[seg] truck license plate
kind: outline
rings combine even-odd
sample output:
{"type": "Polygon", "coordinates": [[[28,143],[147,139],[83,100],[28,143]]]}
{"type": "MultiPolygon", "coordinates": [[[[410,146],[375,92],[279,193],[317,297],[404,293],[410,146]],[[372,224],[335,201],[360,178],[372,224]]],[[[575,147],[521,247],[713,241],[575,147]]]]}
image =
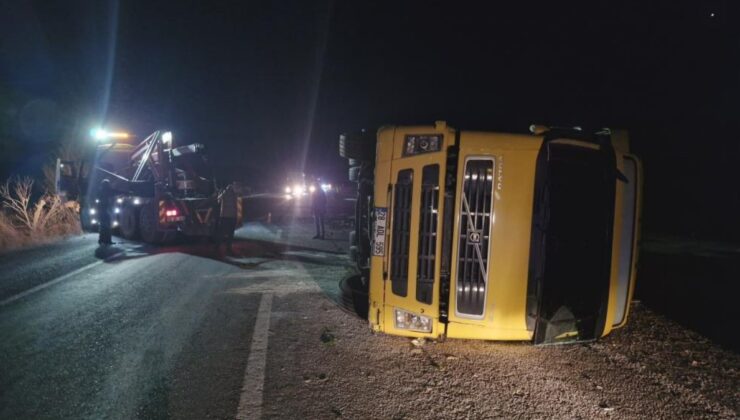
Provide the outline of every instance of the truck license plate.
{"type": "Polygon", "coordinates": [[[387,208],[377,207],[375,209],[375,217],[373,231],[373,235],[372,256],[384,256],[385,252],[385,243],[387,223],[387,215],[388,213],[387,208]]]}

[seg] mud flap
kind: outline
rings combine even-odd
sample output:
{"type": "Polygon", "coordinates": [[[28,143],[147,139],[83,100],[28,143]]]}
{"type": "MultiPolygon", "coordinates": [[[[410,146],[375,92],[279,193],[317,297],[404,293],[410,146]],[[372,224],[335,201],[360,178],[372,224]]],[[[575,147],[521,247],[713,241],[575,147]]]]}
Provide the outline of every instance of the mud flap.
{"type": "Polygon", "coordinates": [[[535,182],[535,198],[532,227],[527,307],[527,327],[534,330],[533,344],[548,344],[595,340],[603,334],[609,295],[616,182],[619,176],[616,166],[615,154],[607,132],[588,138],[575,138],[580,141],[557,141],[561,139],[573,139],[573,136],[555,132],[547,134],[539,152],[535,182]]]}

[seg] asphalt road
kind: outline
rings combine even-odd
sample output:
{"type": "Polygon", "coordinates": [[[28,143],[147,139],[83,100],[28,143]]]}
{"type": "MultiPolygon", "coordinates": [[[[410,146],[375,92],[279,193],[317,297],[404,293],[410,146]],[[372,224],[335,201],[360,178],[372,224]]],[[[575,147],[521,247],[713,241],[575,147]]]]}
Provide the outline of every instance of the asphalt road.
{"type": "Polygon", "coordinates": [[[657,313],[644,304],[637,304],[627,327],[598,342],[586,345],[533,347],[525,343],[494,343],[451,340],[441,343],[414,343],[404,338],[372,334],[364,321],[336,306],[338,280],[348,273],[346,230],[340,223],[331,225],[327,241],[313,240],[310,219],[280,226],[251,223],[239,230],[235,256],[223,256],[206,244],[182,244],[156,248],[125,242],[102,253],[93,234],[0,257],[0,419],[50,418],[176,419],[237,418],[601,418],[737,418],[740,360],[737,354],[657,313]]]}
{"type": "Polygon", "coordinates": [[[93,234],[30,250],[16,252],[0,257],[0,418],[233,418],[237,412],[258,308],[263,290],[245,291],[248,287],[298,274],[315,284],[325,285],[327,294],[336,294],[336,279],[346,274],[346,258],[334,252],[342,247],[333,241],[307,241],[287,247],[291,240],[281,229],[254,225],[241,229],[235,246],[238,257],[223,257],[206,244],[157,248],[122,242],[102,253],[93,234]]]}

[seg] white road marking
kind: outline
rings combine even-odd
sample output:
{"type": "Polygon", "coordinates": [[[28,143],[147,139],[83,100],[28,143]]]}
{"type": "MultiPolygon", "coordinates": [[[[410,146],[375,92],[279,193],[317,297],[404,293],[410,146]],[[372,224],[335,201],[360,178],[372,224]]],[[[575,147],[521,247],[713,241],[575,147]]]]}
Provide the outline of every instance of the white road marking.
{"type": "Polygon", "coordinates": [[[7,305],[34,293],[35,293],[83,272],[91,269],[103,263],[114,259],[123,254],[122,251],[121,253],[117,253],[103,260],[97,261],[82,267],[64,275],[56,278],[48,282],[41,284],[0,301],[0,307],[7,305]]]}
{"type": "Polygon", "coordinates": [[[255,324],[251,345],[246,367],[240,400],[236,416],[237,420],[260,419],[262,410],[264,379],[265,375],[268,341],[268,335],[273,294],[268,292],[263,294],[260,303],[255,324]]]}

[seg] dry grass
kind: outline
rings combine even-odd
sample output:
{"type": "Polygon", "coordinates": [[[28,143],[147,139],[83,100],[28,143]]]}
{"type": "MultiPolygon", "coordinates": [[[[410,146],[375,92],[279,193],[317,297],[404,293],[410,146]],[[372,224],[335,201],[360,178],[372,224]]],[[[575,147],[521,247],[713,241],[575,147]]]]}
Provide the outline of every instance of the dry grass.
{"type": "Polygon", "coordinates": [[[75,202],[64,203],[58,196],[45,192],[36,200],[32,199],[33,186],[34,182],[31,178],[13,178],[0,187],[0,199],[2,206],[0,213],[0,252],[15,248],[47,242],[58,237],[80,233],[81,229],[75,202]]]}

